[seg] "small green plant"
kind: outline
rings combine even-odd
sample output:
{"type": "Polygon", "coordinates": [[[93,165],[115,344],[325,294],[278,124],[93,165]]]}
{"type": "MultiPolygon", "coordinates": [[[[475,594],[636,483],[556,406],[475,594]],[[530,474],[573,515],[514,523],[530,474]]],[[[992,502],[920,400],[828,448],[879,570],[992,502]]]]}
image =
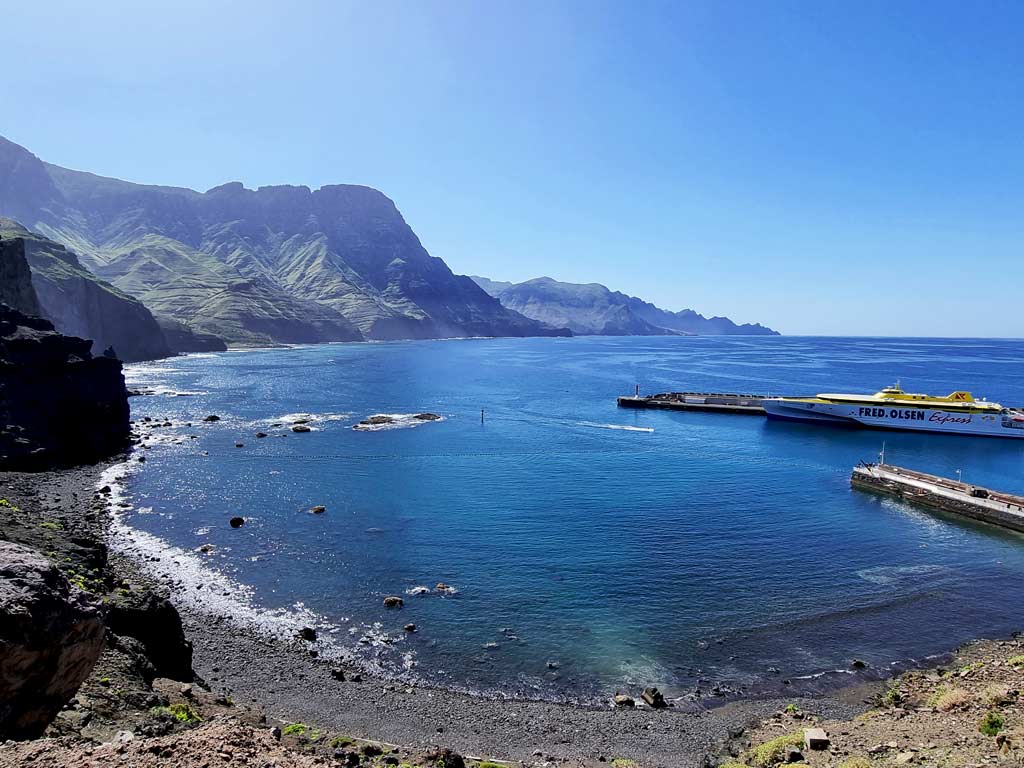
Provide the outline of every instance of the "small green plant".
{"type": "Polygon", "coordinates": [[[330,739],[329,746],[336,749],[350,746],[355,743],[354,739],[347,736],[340,735],[330,739]]]}
{"type": "Polygon", "coordinates": [[[99,684],[105,686],[109,686],[111,682],[110,678],[105,676],[99,679],[99,684]]]}
{"type": "Polygon", "coordinates": [[[803,744],[803,732],[794,732],[774,738],[751,749],[746,758],[760,768],[769,768],[780,763],[784,760],[786,748],[792,746],[799,746],[803,744]]]}
{"type": "Polygon", "coordinates": [[[152,715],[157,716],[167,716],[172,718],[178,722],[188,725],[195,725],[203,720],[196,711],[188,704],[183,702],[173,704],[167,707],[156,707],[150,710],[152,715]]]}
{"type": "Polygon", "coordinates": [[[800,711],[798,706],[794,703],[788,703],[784,709],[785,713],[791,715],[795,714],[800,711]]]}
{"type": "Polygon", "coordinates": [[[1005,719],[1000,713],[993,711],[989,711],[982,719],[979,724],[979,731],[985,735],[990,736],[996,736],[1004,727],[1005,723],[1005,719]]]}
{"type": "Polygon", "coordinates": [[[482,761],[477,764],[477,768],[507,768],[503,765],[492,761],[482,761]]]}
{"type": "Polygon", "coordinates": [[[303,723],[293,723],[286,726],[283,730],[284,735],[296,736],[298,737],[305,736],[310,727],[303,723]]]}
{"type": "Polygon", "coordinates": [[[985,667],[985,662],[979,661],[960,667],[959,672],[960,676],[965,676],[982,669],[985,667]]]}
{"type": "Polygon", "coordinates": [[[871,763],[867,758],[861,757],[853,757],[846,760],[840,764],[839,768],[871,768],[871,763]]]}
{"type": "Polygon", "coordinates": [[[616,758],[611,761],[610,765],[614,768],[635,768],[636,764],[633,760],[626,758],[616,758]]]}
{"type": "Polygon", "coordinates": [[[1018,655],[1012,657],[1007,660],[1007,663],[1016,668],[1020,669],[1024,669],[1024,655],[1018,655]]]}
{"type": "Polygon", "coordinates": [[[899,681],[894,679],[889,682],[885,691],[880,698],[880,705],[888,707],[898,707],[903,701],[903,696],[900,687],[899,681]]]}
{"type": "Polygon", "coordinates": [[[1009,690],[1006,686],[998,684],[989,684],[982,692],[981,697],[984,704],[991,709],[1010,702],[1010,694],[1009,690]]]}
{"type": "Polygon", "coordinates": [[[63,526],[59,523],[49,521],[47,522],[40,523],[40,527],[45,529],[50,530],[56,531],[63,530],[63,526]]]}
{"type": "Polygon", "coordinates": [[[5,498],[0,498],[0,507],[8,509],[13,512],[20,512],[20,509],[16,506],[12,504],[5,498]]]}

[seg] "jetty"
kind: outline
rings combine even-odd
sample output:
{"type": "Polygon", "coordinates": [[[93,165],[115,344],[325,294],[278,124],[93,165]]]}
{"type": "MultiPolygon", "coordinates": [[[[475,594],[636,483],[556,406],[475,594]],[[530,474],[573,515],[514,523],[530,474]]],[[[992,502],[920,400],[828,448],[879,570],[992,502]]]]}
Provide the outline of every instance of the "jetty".
{"type": "Polygon", "coordinates": [[[899,498],[920,506],[1024,533],[1024,497],[996,491],[955,480],[882,463],[861,463],[852,470],[851,483],[853,488],[899,498]]]}
{"type": "Polygon", "coordinates": [[[754,415],[765,415],[763,402],[768,396],[764,395],[725,393],[677,392],[661,393],[641,396],[638,391],[635,396],[620,396],[617,400],[619,407],[731,413],[754,415]]]}

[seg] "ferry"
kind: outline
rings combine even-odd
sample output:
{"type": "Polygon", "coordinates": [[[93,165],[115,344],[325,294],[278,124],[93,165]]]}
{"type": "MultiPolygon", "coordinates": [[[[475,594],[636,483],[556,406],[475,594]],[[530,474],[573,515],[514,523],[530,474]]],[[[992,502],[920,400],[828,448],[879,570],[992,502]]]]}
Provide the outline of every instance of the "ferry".
{"type": "Polygon", "coordinates": [[[1024,438],[1024,410],[1004,407],[998,403],[975,399],[970,392],[958,391],[946,396],[935,396],[904,392],[898,383],[872,395],[852,394],[819,394],[815,397],[780,397],[764,399],[763,405],[768,418],[812,423],[933,432],[964,435],[1024,438]]]}

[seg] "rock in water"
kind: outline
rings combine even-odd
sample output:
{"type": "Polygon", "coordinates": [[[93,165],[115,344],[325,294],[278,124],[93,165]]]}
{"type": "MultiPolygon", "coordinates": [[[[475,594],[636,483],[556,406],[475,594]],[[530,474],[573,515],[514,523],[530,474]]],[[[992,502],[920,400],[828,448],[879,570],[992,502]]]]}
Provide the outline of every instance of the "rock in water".
{"type": "Polygon", "coordinates": [[[318,505],[311,508],[311,512],[314,514],[322,514],[326,511],[326,507],[322,505],[318,505]]]}
{"type": "Polygon", "coordinates": [[[414,416],[415,419],[425,421],[433,421],[440,420],[441,416],[437,414],[431,413],[419,413],[414,416]]]}
{"type": "Polygon", "coordinates": [[[243,526],[245,522],[244,518],[238,516],[230,518],[229,523],[230,527],[235,528],[239,528],[243,526]]]}
{"type": "Polygon", "coordinates": [[[307,433],[311,432],[311,428],[303,424],[297,424],[292,427],[292,431],[295,433],[307,433]]]}
{"type": "Polygon", "coordinates": [[[38,737],[75,692],[91,671],[104,646],[104,627],[97,609],[87,601],[86,594],[73,588],[55,566],[35,550],[16,544],[0,541],[0,740],[38,737]]]}
{"type": "Polygon", "coordinates": [[[383,601],[384,606],[388,608],[399,608],[403,607],[404,603],[403,597],[395,596],[386,596],[383,601]]]}

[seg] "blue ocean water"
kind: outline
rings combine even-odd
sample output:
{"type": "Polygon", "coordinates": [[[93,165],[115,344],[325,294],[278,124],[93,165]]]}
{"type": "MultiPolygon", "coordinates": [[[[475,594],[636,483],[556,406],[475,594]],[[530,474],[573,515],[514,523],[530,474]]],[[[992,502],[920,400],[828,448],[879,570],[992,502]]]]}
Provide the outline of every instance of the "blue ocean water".
{"type": "Polygon", "coordinates": [[[833,429],[744,416],[619,409],[618,394],[684,389],[782,394],[873,391],[900,378],[906,390],[942,393],[962,388],[1008,405],[1024,404],[1024,341],[837,338],[594,338],[348,344],[195,356],[129,368],[130,382],[157,388],[158,395],[132,398],[133,414],[194,424],[165,431],[198,439],[152,446],[143,469],[130,480],[134,506],[127,522],[187,551],[212,543],[209,566],[252,588],[256,603],[272,610],[302,604],[338,629],[333,640],[392,670],[454,687],[534,696],[585,697],[653,683],[675,695],[715,686],[754,687],[847,667],[854,656],[880,671],[892,663],[950,650],[960,641],[1024,629],[1024,536],[954,521],[849,489],[849,473],[858,460],[874,460],[884,440],[888,462],[1014,491],[1024,493],[1024,441],[833,429]],[[407,414],[436,411],[445,419],[411,428],[357,431],[351,425],[373,413],[407,414]],[[287,426],[299,414],[311,414],[314,432],[295,435],[287,426]],[[402,611],[384,609],[383,596],[404,595],[402,611]],[[247,517],[241,530],[227,527],[233,514],[247,517]],[[215,424],[197,423],[208,412],[223,417],[215,424]],[[387,641],[359,644],[367,633],[387,641]],[[458,592],[436,593],[440,581],[458,592]]]}

